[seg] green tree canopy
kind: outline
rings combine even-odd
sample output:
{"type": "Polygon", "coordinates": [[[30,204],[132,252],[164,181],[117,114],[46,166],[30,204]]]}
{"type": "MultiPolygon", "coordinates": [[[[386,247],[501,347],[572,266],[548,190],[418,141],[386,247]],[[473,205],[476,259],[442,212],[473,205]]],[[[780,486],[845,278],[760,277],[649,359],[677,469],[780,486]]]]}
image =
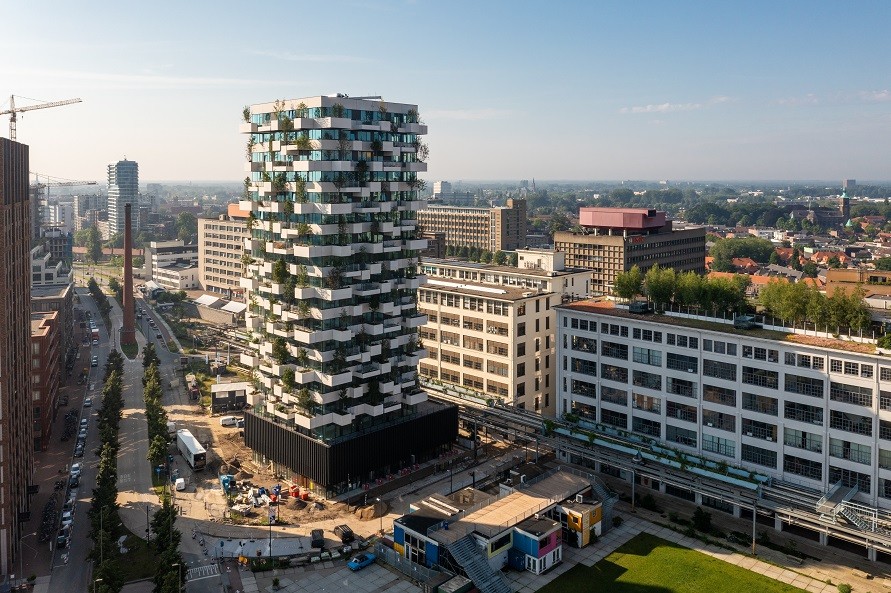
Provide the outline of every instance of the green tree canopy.
{"type": "Polygon", "coordinates": [[[643,290],[643,286],[644,276],[638,265],[633,265],[631,269],[627,272],[622,272],[616,275],[614,283],[614,290],[617,296],[624,299],[631,299],[635,296],[642,294],[643,290]]]}

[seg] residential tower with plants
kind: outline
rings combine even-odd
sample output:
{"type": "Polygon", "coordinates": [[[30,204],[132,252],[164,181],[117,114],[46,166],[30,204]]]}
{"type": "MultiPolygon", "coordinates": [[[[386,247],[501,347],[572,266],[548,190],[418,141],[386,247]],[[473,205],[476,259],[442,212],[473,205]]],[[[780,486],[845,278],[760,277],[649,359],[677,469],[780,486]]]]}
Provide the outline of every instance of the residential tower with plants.
{"type": "Polygon", "coordinates": [[[241,209],[248,211],[244,286],[247,298],[246,322],[257,350],[241,358],[254,372],[255,395],[246,418],[245,439],[259,461],[275,463],[278,473],[326,494],[345,491],[414,465],[450,445],[457,431],[455,409],[429,402],[418,384],[417,365],[425,351],[417,335],[426,318],[417,311],[417,289],[426,279],[418,273],[418,254],[426,242],[417,237],[416,214],[425,203],[417,197],[424,184],[418,175],[426,170],[427,148],[422,139],[427,130],[415,105],[386,102],[378,97],[353,98],[335,94],[245,106],[241,130],[245,135],[247,168],[241,209]]]}

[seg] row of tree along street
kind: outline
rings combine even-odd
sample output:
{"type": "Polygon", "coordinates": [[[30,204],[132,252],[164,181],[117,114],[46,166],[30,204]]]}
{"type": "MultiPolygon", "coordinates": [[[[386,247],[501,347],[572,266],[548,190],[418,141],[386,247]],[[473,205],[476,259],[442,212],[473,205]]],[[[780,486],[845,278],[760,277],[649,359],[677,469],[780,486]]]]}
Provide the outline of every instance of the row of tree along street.
{"type": "MultiPolygon", "coordinates": [[[[169,480],[161,490],[161,508],[155,513],[151,523],[151,529],[155,539],[151,542],[158,562],[154,578],[154,593],[177,593],[181,590],[184,562],[180,552],[181,532],[174,527],[177,512],[171,500],[169,480]]],[[[153,468],[166,465],[168,443],[167,414],[162,402],[163,392],[159,370],[160,360],[157,355],[153,344],[149,343],[143,350],[143,385],[149,444],[147,458],[153,468]]]]}
{"type": "Polygon", "coordinates": [[[119,448],[118,430],[123,408],[122,382],[123,358],[117,351],[112,351],[108,357],[105,369],[102,404],[98,413],[98,423],[100,438],[100,454],[96,484],[89,513],[91,525],[91,536],[94,546],[90,556],[95,566],[93,577],[95,593],[118,593],[123,587],[120,574],[121,555],[116,544],[123,530],[118,513],[117,494],[117,456],[119,448]]]}
{"type": "Polygon", "coordinates": [[[88,282],[88,289],[95,302],[100,313],[103,318],[108,322],[108,317],[112,307],[107,298],[93,277],[91,277],[88,282]]]}

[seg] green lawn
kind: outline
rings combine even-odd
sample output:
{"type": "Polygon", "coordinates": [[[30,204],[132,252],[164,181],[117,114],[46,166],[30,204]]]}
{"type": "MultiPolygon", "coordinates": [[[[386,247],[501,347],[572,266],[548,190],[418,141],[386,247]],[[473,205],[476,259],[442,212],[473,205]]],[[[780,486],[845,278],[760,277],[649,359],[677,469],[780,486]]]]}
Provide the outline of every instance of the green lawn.
{"type": "Polygon", "coordinates": [[[577,565],[541,589],[538,593],[698,593],[702,592],[719,593],[756,592],[761,593],[799,593],[803,590],[768,578],[648,534],[640,534],[592,567],[577,565]]]}

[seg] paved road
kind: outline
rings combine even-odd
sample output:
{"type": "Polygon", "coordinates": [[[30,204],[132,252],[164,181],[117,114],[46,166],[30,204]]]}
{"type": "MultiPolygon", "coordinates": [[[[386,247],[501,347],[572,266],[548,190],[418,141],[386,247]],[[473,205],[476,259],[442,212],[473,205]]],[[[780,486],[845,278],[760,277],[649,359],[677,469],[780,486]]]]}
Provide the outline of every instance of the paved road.
{"type": "MultiPolygon", "coordinates": [[[[84,457],[80,459],[73,459],[73,441],[67,441],[69,446],[66,461],[69,465],[75,461],[81,462],[83,467],[79,487],[75,490],[77,498],[71,539],[68,548],[53,550],[51,562],[53,567],[50,587],[50,591],[87,591],[92,572],[92,566],[86,559],[93,545],[89,537],[90,524],[87,513],[89,509],[96,478],[98,459],[94,453],[100,443],[95,420],[97,410],[101,402],[101,380],[110,345],[96,306],[86,289],[78,289],[82,308],[87,311],[91,311],[100,331],[100,344],[82,352],[81,361],[88,365],[92,355],[97,355],[99,359],[99,366],[90,368],[86,394],[94,397],[94,404],[92,408],[82,408],[81,418],[89,418],[87,438],[84,457]],[[93,389],[89,390],[91,384],[93,389]]],[[[78,399],[76,403],[80,404],[82,400],[78,399]]],[[[53,434],[55,439],[61,436],[53,434]]]]}

